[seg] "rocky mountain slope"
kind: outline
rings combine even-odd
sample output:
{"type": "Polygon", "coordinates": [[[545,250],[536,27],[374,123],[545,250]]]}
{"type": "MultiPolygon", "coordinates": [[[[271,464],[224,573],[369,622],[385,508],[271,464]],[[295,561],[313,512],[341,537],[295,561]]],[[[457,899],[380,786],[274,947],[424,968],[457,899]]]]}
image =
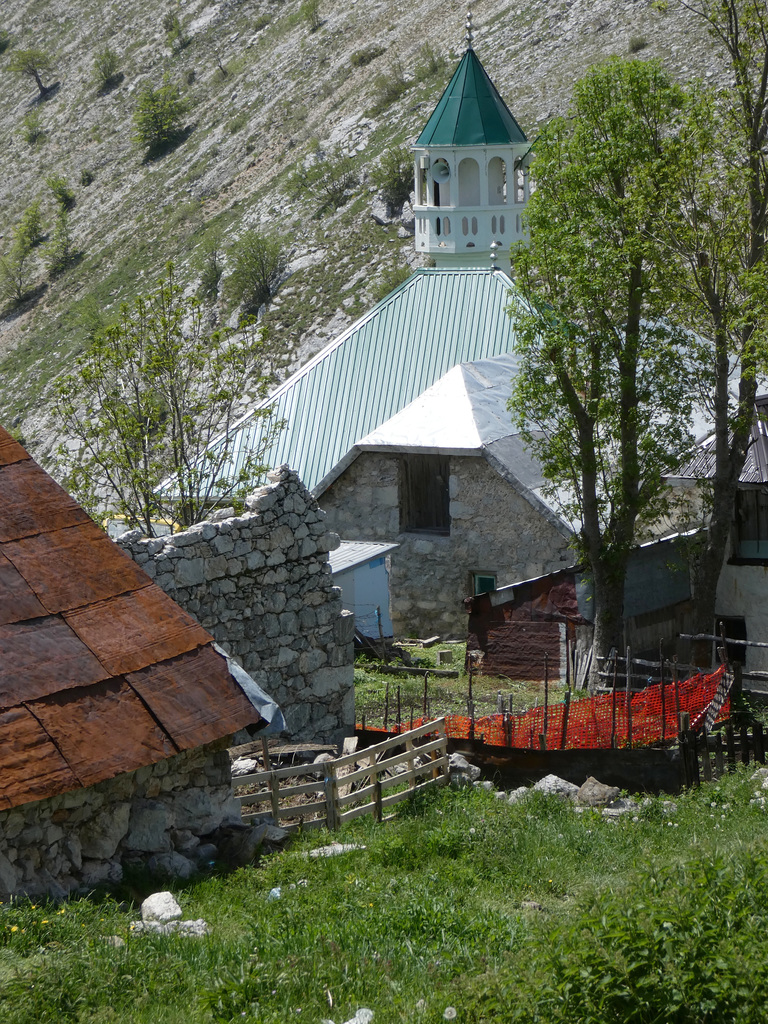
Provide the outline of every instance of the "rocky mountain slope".
{"type": "MultiPolygon", "coordinates": [[[[0,252],[8,248],[22,212],[37,198],[50,234],[56,205],[45,179],[62,176],[75,192],[69,227],[80,260],[56,278],[48,276],[40,247],[30,267],[31,297],[19,305],[0,303],[0,422],[18,431],[35,456],[48,461],[57,436],[50,413],[51,383],[83,345],[89,320],[152,288],[167,260],[173,259],[190,289],[199,282],[202,238],[212,227],[221,230],[225,252],[249,226],[281,235],[290,251],[290,265],[265,317],[296,366],[377,299],[388,282],[419,260],[398,220],[380,225],[371,216],[371,169],[389,146],[412,144],[448,80],[463,46],[465,7],[450,0],[319,0],[314,26],[311,0],[188,0],[182,4],[164,0],[14,0],[2,12],[11,45],[0,57],[0,252]],[[132,139],[134,110],[142,88],[176,83],[187,105],[184,138],[163,157],[149,162],[132,139]],[[356,180],[344,205],[322,211],[316,197],[296,185],[295,171],[336,146],[352,154],[356,180]],[[54,58],[46,96],[40,99],[33,81],[7,69],[12,51],[33,46],[45,48],[54,58]],[[119,77],[112,88],[98,93],[93,80],[93,56],[106,45],[119,56],[119,77]],[[174,43],[163,24],[174,14],[182,31],[174,43]],[[28,142],[30,122],[44,134],[34,143],[28,142]]],[[[672,73],[684,79],[721,75],[703,24],[673,0],[662,13],[645,0],[481,0],[473,7],[476,51],[531,140],[544,120],[566,109],[572,84],[590,64],[614,54],[661,58],[672,73]]],[[[212,313],[224,320],[236,314],[223,302],[212,313]]]]}

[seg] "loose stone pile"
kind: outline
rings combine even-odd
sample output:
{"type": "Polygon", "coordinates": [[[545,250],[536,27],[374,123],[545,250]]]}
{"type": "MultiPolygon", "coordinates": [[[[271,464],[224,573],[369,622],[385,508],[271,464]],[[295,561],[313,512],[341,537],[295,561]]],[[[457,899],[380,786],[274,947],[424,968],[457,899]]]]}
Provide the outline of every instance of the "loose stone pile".
{"type": "Polygon", "coordinates": [[[282,467],[269,474],[269,483],[245,500],[248,511],[241,516],[217,514],[214,519],[167,538],[146,539],[137,530],[120,538],[119,543],[157,584],[194,616],[282,708],[291,737],[337,743],[354,730],[353,642],[355,617],[342,610],[340,589],[333,586],[327,554],[338,545],[338,537],[326,530],[324,513],[293,471],[282,467]]]}

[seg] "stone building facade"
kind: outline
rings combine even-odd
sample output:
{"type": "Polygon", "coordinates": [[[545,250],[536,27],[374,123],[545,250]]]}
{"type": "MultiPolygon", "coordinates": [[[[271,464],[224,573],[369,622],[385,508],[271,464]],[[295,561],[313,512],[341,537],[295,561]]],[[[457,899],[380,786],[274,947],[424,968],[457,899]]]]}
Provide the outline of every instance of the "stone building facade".
{"type": "Polygon", "coordinates": [[[553,516],[524,496],[483,456],[448,455],[448,521],[443,533],[403,531],[403,480],[402,461],[407,455],[363,450],[319,498],[327,514],[327,525],[346,540],[366,539],[397,542],[399,546],[390,556],[391,615],[395,635],[421,634],[466,637],[467,615],[462,601],[474,593],[477,577],[495,579],[499,586],[562,568],[572,561],[567,534],[553,516]]]}
{"type": "Polygon", "coordinates": [[[188,877],[202,862],[214,859],[218,849],[201,840],[229,822],[240,822],[240,809],[232,794],[229,757],[224,740],[174,756],[95,784],[0,812],[0,893],[3,899],[14,893],[47,894],[59,898],[71,891],[117,882],[122,878],[123,864],[142,863],[162,873],[188,877]]]}
{"type": "Polygon", "coordinates": [[[245,514],[199,524],[172,537],[147,539],[134,532],[120,537],[119,544],[166,593],[187,610],[281,707],[291,738],[336,743],[354,731],[353,637],[355,617],[342,610],[341,591],[333,585],[327,553],[338,545],[338,537],[328,530],[325,514],[294,473],[283,466],[269,474],[269,483],[247,498],[245,514]]]}

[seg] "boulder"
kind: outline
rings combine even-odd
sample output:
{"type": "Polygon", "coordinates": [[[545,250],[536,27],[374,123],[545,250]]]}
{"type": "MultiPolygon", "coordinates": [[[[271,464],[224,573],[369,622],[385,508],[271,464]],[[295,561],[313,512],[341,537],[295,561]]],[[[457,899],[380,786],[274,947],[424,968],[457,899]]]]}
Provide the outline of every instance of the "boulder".
{"type": "Polygon", "coordinates": [[[574,800],[579,788],[579,787],[553,774],[550,774],[536,782],[532,788],[535,791],[565,799],[574,800]]]}
{"type": "Polygon", "coordinates": [[[616,800],[620,794],[620,788],[613,786],[609,786],[601,783],[590,775],[578,790],[575,796],[576,803],[593,807],[604,807],[616,800]]]}
{"type": "Polygon", "coordinates": [[[152,894],[145,899],[141,905],[141,915],[144,922],[154,921],[162,923],[180,919],[182,915],[182,911],[173,894],[167,891],[160,891],[152,894]]]}
{"type": "Polygon", "coordinates": [[[463,755],[456,753],[452,753],[449,759],[449,768],[451,777],[451,781],[460,781],[461,778],[472,782],[476,781],[480,778],[481,772],[480,768],[471,764],[463,755]]]}

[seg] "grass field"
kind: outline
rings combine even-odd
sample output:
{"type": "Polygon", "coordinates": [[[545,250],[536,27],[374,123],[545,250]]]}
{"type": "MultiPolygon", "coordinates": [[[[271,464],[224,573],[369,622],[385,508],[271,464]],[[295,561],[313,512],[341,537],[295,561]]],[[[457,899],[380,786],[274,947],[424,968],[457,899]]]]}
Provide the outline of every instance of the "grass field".
{"type": "Polygon", "coordinates": [[[290,849],[253,867],[174,887],[186,918],[205,918],[212,931],[206,938],[136,935],[130,928],[138,913],[129,903],[149,891],[145,880],[133,879],[120,893],[57,905],[20,902],[0,906],[0,1019],[6,1024],[104,1024],[196,1024],[348,1021],[361,1006],[374,1010],[374,1023],[458,1021],[503,1024],[513,1021],[624,1022],[764,1021],[763,989],[768,973],[762,942],[768,922],[768,852],[765,803],[752,767],[669,801],[656,797],[617,822],[535,794],[516,806],[478,789],[446,790],[403,806],[397,821],[383,826],[361,818],[332,837],[365,846],[335,858],[308,859],[308,849],[330,841],[327,832],[299,836],[290,849]]]}

